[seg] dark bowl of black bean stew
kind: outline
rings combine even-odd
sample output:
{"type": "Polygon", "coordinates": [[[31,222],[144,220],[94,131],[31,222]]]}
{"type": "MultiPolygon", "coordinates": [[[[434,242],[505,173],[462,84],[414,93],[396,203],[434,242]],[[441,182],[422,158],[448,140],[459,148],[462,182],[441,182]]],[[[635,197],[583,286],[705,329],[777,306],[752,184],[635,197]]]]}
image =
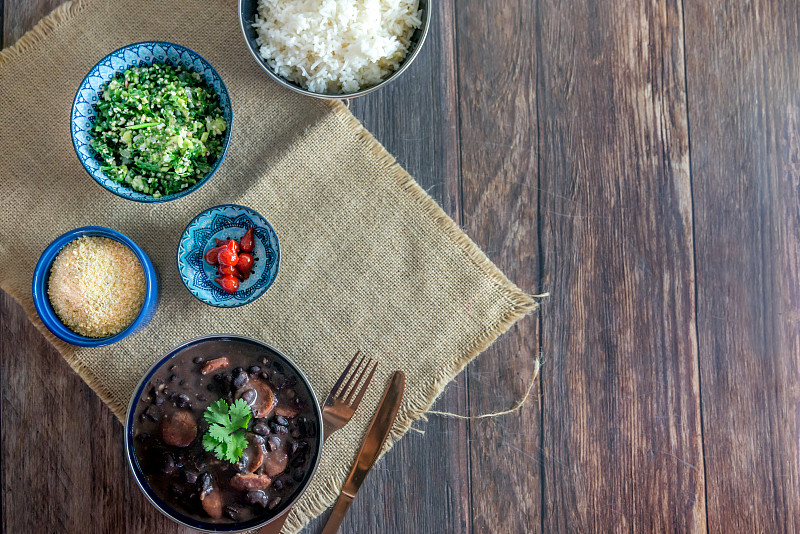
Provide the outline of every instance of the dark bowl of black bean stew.
{"type": "Polygon", "coordinates": [[[133,395],[127,414],[125,445],[129,464],[142,491],[161,512],[178,522],[201,531],[238,532],[256,528],[271,521],[295,502],[309,485],[320,459],[322,442],[321,412],[309,382],[293,362],[272,347],[252,339],[230,335],[214,335],[186,342],[163,357],[146,373],[133,395]]]}

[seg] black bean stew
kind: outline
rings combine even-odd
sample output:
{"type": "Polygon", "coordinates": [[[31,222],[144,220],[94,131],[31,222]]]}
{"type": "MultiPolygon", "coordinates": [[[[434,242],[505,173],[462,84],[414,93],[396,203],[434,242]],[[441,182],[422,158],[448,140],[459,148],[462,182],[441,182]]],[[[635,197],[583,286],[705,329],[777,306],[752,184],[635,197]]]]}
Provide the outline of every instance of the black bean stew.
{"type": "Polygon", "coordinates": [[[138,465],[154,492],[175,509],[195,520],[214,523],[237,523],[267,519],[280,511],[302,489],[313,467],[321,433],[314,400],[305,384],[278,355],[258,345],[242,341],[219,340],[210,345],[201,343],[180,352],[155,372],[145,386],[135,409],[132,436],[138,465]],[[202,447],[202,438],[209,426],[202,416],[206,408],[219,399],[224,399],[230,404],[241,398],[250,406],[252,415],[245,434],[248,444],[240,460],[233,464],[219,458],[202,447]]]}

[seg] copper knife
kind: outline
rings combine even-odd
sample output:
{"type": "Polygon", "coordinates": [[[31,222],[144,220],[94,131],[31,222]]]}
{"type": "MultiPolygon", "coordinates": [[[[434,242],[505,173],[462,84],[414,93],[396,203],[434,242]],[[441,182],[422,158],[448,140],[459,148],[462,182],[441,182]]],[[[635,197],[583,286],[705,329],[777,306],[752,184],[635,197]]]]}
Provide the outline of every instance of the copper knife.
{"type": "Polygon", "coordinates": [[[341,524],[348,509],[367,474],[377,460],[380,452],[394,424],[403,396],[405,380],[404,374],[400,371],[396,371],[386,389],[357,456],[356,462],[342,488],[341,492],[332,512],[325,525],[322,534],[335,534],[341,524]]]}

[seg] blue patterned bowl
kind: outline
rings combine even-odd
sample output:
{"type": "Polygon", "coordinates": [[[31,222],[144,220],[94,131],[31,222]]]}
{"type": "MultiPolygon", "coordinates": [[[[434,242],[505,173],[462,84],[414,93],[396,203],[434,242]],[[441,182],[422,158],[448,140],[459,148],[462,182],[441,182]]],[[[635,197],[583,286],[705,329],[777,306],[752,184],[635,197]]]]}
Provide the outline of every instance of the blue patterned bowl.
{"type": "Polygon", "coordinates": [[[254,210],[243,206],[227,204],[208,209],[195,217],[186,228],[180,240],[177,252],[177,264],[183,282],[190,293],[203,302],[213,306],[228,308],[242,306],[255,300],[267,291],[277,277],[280,260],[280,247],[276,233],[267,220],[254,210]],[[208,265],[204,260],[205,253],[216,246],[214,239],[235,239],[239,241],[249,227],[254,227],[255,241],[254,255],[255,262],[249,278],[241,282],[238,290],[233,293],[226,293],[213,279],[218,276],[216,267],[208,265]]]}
{"type": "Polygon", "coordinates": [[[157,41],[149,41],[129,45],[112,52],[97,63],[84,78],[76,94],[71,111],[71,134],[75,152],[86,170],[95,181],[109,191],[123,198],[140,202],[164,202],[181,198],[198,189],[214,174],[226,155],[231,137],[232,112],[231,101],[225,85],[220,76],[210,63],[194,51],[177,44],[157,41]],[[148,194],[135,191],[123,184],[111,180],[100,168],[102,164],[89,144],[92,137],[91,131],[97,112],[96,105],[100,97],[101,87],[112,79],[117,73],[121,73],[130,67],[151,65],[154,63],[165,63],[175,66],[180,66],[200,73],[206,83],[216,91],[227,127],[222,151],[216,162],[205,176],[191,187],[177,193],[156,198],[148,194]]]}

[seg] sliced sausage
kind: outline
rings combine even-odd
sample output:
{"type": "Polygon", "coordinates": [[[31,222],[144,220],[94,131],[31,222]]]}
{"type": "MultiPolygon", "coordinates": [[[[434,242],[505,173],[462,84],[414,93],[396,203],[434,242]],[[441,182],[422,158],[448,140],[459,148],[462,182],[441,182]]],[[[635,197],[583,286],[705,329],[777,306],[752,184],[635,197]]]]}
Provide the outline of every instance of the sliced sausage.
{"type": "Polygon", "coordinates": [[[275,413],[280,416],[288,418],[292,418],[298,415],[300,409],[294,408],[296,407],[288,406],[283,404],[279,404],[279,405],[275,407],[275,413]]]}
{"type": "Polygon", "coordinates": [[[275,405],[275,396],[272,390],[263,380],[255,378],[249,378],[236,392],[235,397],[244,399],[251,407],[254,413],[255,418],[265,418],[271,413],[275,405]]]}
{"type": "Polygon", "coordinates": [[[249,473],[242,474],[240,473],[233,476],[230,482],[231,487],[235,490],[240,491],[244,491],[265,490],[272,482],[270,477],[266,475],[261,475],[249,473]]]}
{"type": "Polygon", "coordinates": [[[288,458],[285,448],[283,446],[265,454],[261,470],[271,477],[275,477],[284,472],[287,466],[288,458]]]}
{"type": "Polygon", "coordinates": [[[161,424],[161,431],[164,442],[168,445],[176,447],[187,447],[193,442],[197,435],[198,430],[196,421],[191,412],[185,410],[181,410],[164,417],[161,424]]]}
{"type": "Polygon", "coordinates": [[[246,470],[251,473],[255,472],[262,464],[264,460],[265,453],[263,444],[252,438],[248,440],[249,444],[245,452],[247,460],[246,466],[247,464],[246,470]]]}
{"type": "Polygon", "coordinates": [[[229,365],[229,361],[227,357],[221,357],[211,360],[210,360],[203,365],[200,371],[202,375],[206,375],[210,373],[214,373],[220,369],[227,367],[229,365]]]}
{"type": "Polygon", "coordinates": [[[266,383],[259,379],[253,380],[254,388],[257,392],[257,396],[253,406],[255,410],[255,418],[266,418],[273,409],[275,402],[275,396],[271,388],[266,383]]]}
{"type": "Polygon", "coordinates": [[[208,493],[201,493],[200,497],[203,510],[212,518],[217,519],[221,519],[223,512],[223,503],[222,492],[216,488],[212,488],[208,493]]]}

